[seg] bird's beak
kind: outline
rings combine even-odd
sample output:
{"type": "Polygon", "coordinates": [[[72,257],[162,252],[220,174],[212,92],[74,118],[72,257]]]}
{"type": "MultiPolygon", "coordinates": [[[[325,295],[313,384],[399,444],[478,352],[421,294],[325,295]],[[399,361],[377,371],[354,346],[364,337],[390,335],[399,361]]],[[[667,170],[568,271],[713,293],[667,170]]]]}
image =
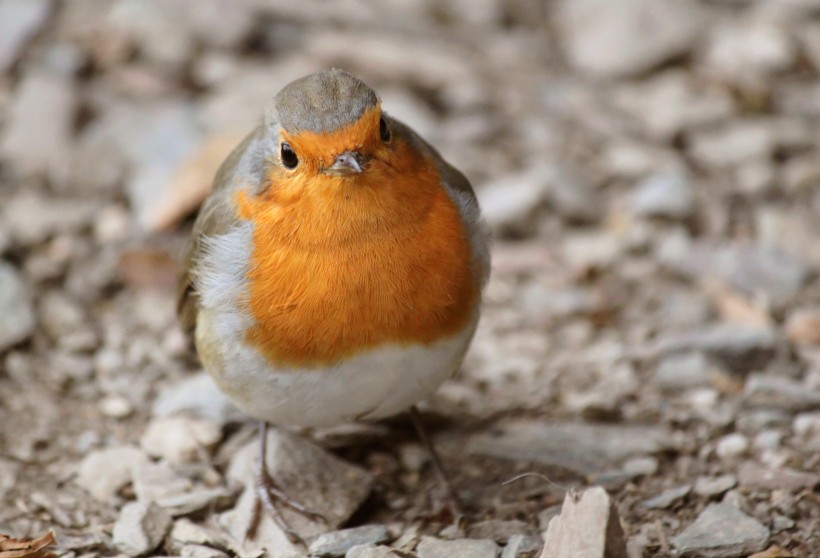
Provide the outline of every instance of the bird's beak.
{"type": "Polygon", "coordinates": [[[335,161],[331,166],[324,169],[323,172],[333,176],[347,176],[361,172],[363,163],[363,158],[358,152],[352,151],[345,151],[337,157],[335,161]]]}

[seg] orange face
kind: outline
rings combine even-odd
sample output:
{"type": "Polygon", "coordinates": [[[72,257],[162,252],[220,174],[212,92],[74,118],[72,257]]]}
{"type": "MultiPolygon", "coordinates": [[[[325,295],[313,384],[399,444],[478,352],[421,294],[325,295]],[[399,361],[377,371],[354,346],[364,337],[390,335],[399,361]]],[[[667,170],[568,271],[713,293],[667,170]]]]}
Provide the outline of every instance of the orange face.
{"type": "Polygon", "coordinates": [[[235,200],[240,217],[254,222],[254,247],[249,278],[249,309],[257,322],[247,333],[247,340],[277,365],[314,366],[331,364],[359,351],[387,343],[429,343],[465,328],[479,293],[471,274],[471,248],[458,210],[442,186],[434,161],[397,136],[384,141],[379,130],[380,110],[378,106],[365,113],[357,122],[330,133],[282,134],[281,140],[288,142],[300,161],[293,170],[275,164],[269,172],[269,187],[257,196],[242,191],[235,200]],[[357,152],[363,160],[361,171],[339,175],[324,172],[345,152],[357,152]]]}

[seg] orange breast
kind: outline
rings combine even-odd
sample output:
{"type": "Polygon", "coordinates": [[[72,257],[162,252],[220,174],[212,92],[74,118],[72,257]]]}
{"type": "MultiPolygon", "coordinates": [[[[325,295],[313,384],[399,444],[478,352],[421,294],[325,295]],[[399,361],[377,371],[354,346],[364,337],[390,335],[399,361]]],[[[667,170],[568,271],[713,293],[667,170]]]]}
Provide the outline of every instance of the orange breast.
{"type": "Polygon", "coordinates": [[[267,359],[280,365],[316,366],[330,364],[361,350],[387,343],[428,343],[460,331],[467,324],[479,293],[471,274],[471,248],[457,208],[441,186],[438,173],[430,159],[411,150],[406,144],[398,146],[353,180],[320,175],[288,177],[274,170],[269,191],[257,196],[242,192],[235,200],[240,217],[254,221],[252,266],[249,272],[249,307],[256,324],[247,331],[247,341],[257,347],[267,359]],[[411,172],[394,172],[401,167],[411,172]]]}

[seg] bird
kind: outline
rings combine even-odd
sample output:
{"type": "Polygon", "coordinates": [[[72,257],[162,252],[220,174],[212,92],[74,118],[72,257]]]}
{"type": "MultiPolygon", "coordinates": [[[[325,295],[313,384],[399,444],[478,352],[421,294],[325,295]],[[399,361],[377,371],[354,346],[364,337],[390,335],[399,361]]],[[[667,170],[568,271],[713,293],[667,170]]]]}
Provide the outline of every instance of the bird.
{"type": "Polygon", "coordinates": [[[469,180],[408,126],[382,111],[380,97],[362,80],[343,70],[334,68],[307,75],[281,88],[258,125],[232,152],[217,171],[211,192],[203,203],[194,223],[179,282],[177,311],[182,327],[192,338],[202,365],[218,386],[240,409],[259,422],[260,453],[256,469],[255,525],[261,508],[271,514],[293,542],[299,538],[282,519],[279,506],[288,506],[308,516],[322,519],[281,487],[266,469],[265,448],[269,425],[285,428],[326,426],[379,419],[409,411],[418,434],[430,452],[439,477],[454,498],[439,457],[424,430],[416,405],[458,371],[478,325],[483,291],[490,273],[490,235],[469,180]]]}

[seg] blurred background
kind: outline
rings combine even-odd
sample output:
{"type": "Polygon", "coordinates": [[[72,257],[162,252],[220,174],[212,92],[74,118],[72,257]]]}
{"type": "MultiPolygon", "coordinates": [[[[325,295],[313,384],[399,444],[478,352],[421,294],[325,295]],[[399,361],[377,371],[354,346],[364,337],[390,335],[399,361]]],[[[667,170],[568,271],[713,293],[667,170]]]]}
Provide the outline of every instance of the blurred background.
{"type": "MultiPolygon", "coordinates": [[[[502,488],[500,483],[523,471],[540,471],[568,486],[605,485],[614,496],[634,556],[655,556],[699,544],[690,529],[700,515],[712,537],[720,532],[699,514],[711,503],[727,502],[751,521],[740,557],[775,543],[801,557],[818,550],[820,438],[820,2],[814,0],[390,0],[162,0],[0,0],[0,532],[29,537],[56,527],[66,552],[111,554],[110,528],[122,503],[143,496],[147,486],[177,494],[226,486],[224,467],[248,428],[210,389],[174,319],[174,287],[193,212],[206,194],[215,170],[285,83],[319,69],[339,66],[361,77],[380,94],[385,110],[412,126],[472,180],[497,239],[484,317],[461,376],[447,383],[426,407],[472,510],[486,521],[506,521],[506,535],[483,535],[505,545],[511,532],[537,538],[563,497],[562,490],[531,477],[502,488]],[[170,415],[199,410],[198,451],[181,456],[170,415]],[[147,458],[167,476],[134,487],[134,468],[110,472],[111,463],[143,463],[147,458]]],[[[374,427],[347,436],[366,440],[342,455],[383,479],[360,518],[392,523],[396,537],[417,523],[430,471],[420,468],[419,447],[400,422],[388,434],[374,427]]],[[[197,510],[230,511],[233,500],[213,492],[197,510]]]]}

